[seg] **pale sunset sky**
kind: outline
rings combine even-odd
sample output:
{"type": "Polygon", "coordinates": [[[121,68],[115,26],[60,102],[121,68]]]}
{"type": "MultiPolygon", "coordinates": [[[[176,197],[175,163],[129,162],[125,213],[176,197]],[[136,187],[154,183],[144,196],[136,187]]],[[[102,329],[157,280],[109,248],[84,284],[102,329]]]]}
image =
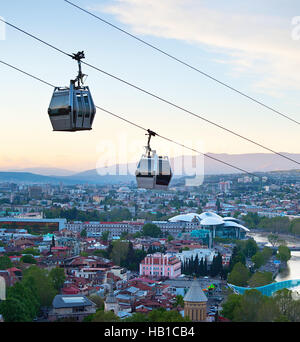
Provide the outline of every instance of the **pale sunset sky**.
{"type": "MultiPolygon", "coordinates": [[[[300,16],[300,5],[299,0],[128,0],[71,0],[84,8],[232,86],[299,121],[300,115],[300,40],[292,38],[296,28],[292,21],[294,17],[300,16]]],[[[0,17],[69,53],[85,50],[85,61],[190,110],[279,152],[300,153],[299,126],[248,100],[224,87],[145,46],[60,0],[12,0],[0,2],[0,17]]],[[[94,122],[92,131],[72,133],[53,132],[47,112],[53,89],[20,73],[0,64],[1,124],[0,145],[0,170],[36,167],[52,167],[80,171],[94,168],[106,160],[108,151],[117,158],[111,162],[120,163],[138,161],[146,141],[144,132],[98,110],[94,122]]],[[[90,87],[96,105],[107,109],[153,131],[204,152],[236,154],[245,153],[266,153],[266,151],[144,94],[83,65],[83,72],[89,75],[85,83],[90,87]]],[[[58,86],[67,86],[77,73],[77,66],[75,61],[7,26],[0,25],[0,59],[58,86]]],[[[190,153],[155,137],[152,147],[162,154],[173,156],[190,153]]]]}

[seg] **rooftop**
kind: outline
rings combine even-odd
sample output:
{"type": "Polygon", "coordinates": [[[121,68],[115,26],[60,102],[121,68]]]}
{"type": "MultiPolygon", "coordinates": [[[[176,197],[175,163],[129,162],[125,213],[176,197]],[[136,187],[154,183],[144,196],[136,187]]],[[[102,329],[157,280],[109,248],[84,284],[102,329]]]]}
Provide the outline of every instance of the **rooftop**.
{"type": "Polygon", "coordinates": [[[200,283],[196,278],[192,283],[189,289],[184,298],[184,302],[207,302],[207,298],[203,291],[202,291],[200,283]]]}

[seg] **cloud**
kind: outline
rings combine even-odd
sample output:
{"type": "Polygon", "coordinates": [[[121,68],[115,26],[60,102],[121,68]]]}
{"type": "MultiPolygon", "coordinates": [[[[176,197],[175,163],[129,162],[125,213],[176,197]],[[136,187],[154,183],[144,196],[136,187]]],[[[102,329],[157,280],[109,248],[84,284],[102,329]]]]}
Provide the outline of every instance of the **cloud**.
{"type": "Polygon", "coordinates": [[[226,63],[237,77],[242,74],[252,78],[252,86],[255,91],[278,95],[283,91],[300,89],[300,41],[292,39],[293,28],[292,23],[292,18],[283,18],[258,14],[247,14],[227,9],[210,8],[204,0],[114,0],[113,3],[100,6],[94,6],[94,10],[113,15],[129,28],[131,32],[140,36],[147,35],[170,39],[174,39],[198,45],[210,51],[213,55],[217,54],[222,57],[216,60],[220,63],[226,63]]]}

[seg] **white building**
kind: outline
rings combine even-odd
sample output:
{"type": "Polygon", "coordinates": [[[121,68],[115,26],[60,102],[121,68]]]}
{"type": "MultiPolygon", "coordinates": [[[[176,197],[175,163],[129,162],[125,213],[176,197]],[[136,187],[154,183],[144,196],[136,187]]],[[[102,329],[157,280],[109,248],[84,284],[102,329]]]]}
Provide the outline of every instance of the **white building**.
{"type": "Polygon", "coordinates": [[[191,259],[193,256],[194,260],[198,254],[199,262],[202,258],[204,260],[206,259],[208,264],[211,264],[213,260],[214,256],[217,256],[217,252],[215,250],[211,249],[195,249],[191,250],[188,250],[180,252],[182,253],[177,253],[176,256],[179,259],[183,262],[188,259],[191,259]]]}

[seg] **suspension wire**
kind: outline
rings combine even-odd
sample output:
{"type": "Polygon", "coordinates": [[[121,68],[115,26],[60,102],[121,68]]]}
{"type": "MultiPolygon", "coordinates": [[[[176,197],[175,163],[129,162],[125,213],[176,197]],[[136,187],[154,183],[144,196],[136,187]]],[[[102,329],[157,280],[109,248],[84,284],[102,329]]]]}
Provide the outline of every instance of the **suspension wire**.
{"type": "Polygon", "coordinates": [[[88,63],[83,61],[82,63],[106,75],[127,85],[146,94],[159,100],[167,104],[191,115],[206,122],[219,128],[240,138],[258,146],[281,157],[300,165],[300,162],[297,161],[276,151],[257,142],[240,134],[233,131],[227,128],[208,119],[180,106],[155,94],[129,82],[103,70],[88,63]]]}
{"type": "Polygon", "coordinates": [[[247,94],[223,82],[194,66],[184,61],[148,42],[140,38],[102,18],[87,10],[79,6],[68,0],[62,0],[74,7],[84,12],[110,26],[132,38],[149,47],[159,52],[181,64],[195,71],[227,88],[233,91],[262,106],[267,109],[268,109],[281,116],[297,124],[300,124],[300,122],[285,114],[269,106],[247,94]]]}
{"type": "Polygon", "coordinates": [[[1,63],[20,72],[43,83],[52,87],[55,88],[56,86],[41,79],[18,68],[1,60],[0,59],[0,63],[1,63]]]}
{"type": "MultiPolygon", "coordinates": [[[[242,172],[250,175],[256,177],[261,178],[261,177],[257,175],[234,165],[211,156],[205,153],[199,151],[193,148],[187,146],[174,140],[159,134],[129,120],[106,109],[96,105],[95,107],[100,110],[108,114],[142,130],[149,133],[149,131],[162,139],[175,144],[184,148],[200,154],[206,157],[223,164],[242,172]]],[[[53,88],[56,88],[56,86],[37,77],[23,70],[12,65],[1,60],[0,59],[0,63],[9,67],[28,76],[49,86],[53,88]]]]}
{"type": "MultiPolygon", "coordinates": [[[[232,134],[242,139],[258,146],[281,157],[300,165],[300,162],[297,161],[276,151],[261,144],[256,142],[253,140],[231,130],[221,125],[216,123],[193,112],[182,107],[159,96],[131,83],[101,69],[86,62],[82,61],[81,63],[88,66],[93,69],[112,78],[121,82],[146,94],[155,98],[165,103],[191,115],[206,122],[232,134]]],[[[21,29],[16,26],[11,24],[0,18],[0,22],[1,21],[23,33],[56,50],[72,58],[73,58],[73,55],[69,54],[62,50],[27,32],[21,29]]]]}

